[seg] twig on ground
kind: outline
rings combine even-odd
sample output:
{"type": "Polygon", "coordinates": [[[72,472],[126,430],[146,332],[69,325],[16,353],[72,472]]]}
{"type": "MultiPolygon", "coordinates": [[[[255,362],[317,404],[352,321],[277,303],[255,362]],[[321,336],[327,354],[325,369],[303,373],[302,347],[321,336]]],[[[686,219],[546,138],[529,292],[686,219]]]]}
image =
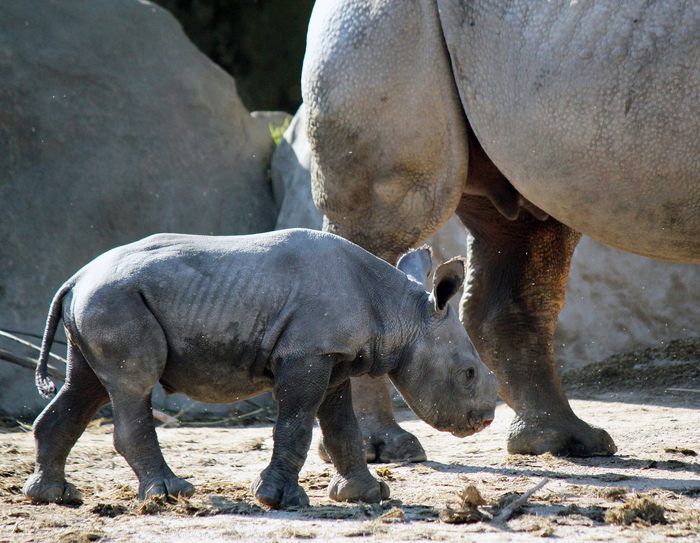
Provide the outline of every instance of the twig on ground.
{"type": "Polygon", "coordinates": [[[176,426],[180,424],[179,418],[185,413],[200,403],[195,401],[188,406],[184,408],[171,417],[175,420],[173,421],[165,421],[160,427],[167,427],[171,425],[176,426]]]}
{"type": "Polygon", "coordinates": [[[671,391],[686,392],[700,393],[700,390],[695,389],[677,388],[670,388],[667,390],[671,391]]]}
{"type": "Polygon", "coordinates": [[[495,517],[492,522],[497,523],[505,523],[519,508],[523,506],[528,499],[537,491],[544,487],[549,482],[549,478],[544,478],[541,482],[508,505],[495,517]]]}
{"type": "MultiPolygon", "coordinates": [[[[0,359],[35,371],[37,366],[38,361],[28,357],[18,355],[4,349],[0,349],[0,359]]],[[[65,374],[58,369],[49,365],[48,368],[48,374],[53,378],[65,381],[65,374]]]]}
{"type": "Polygon", "coordinates": [[[157,409],[153,409],[153,418],[164,423],[161,427],[165,427],[169,425],[178,426],[181,422],[175,417],[167,414],[157,409]]]}
{"type": "MultiPolygon", "coordinates": [[[[17,342],[28,347],[33,349],[37,351],[41,351],[41,347],[34,344],[2,330],[0,330],[0,336],[2,336],[17,342]]],[[[67,360],[59,356],[49,352],[49,356],[66,364],[67,364],[67,360]]]]}
{"type": "Polygon", "coordinates": [[[267,411],[267,408],[259,408],[259,409],[240,415],[209,421],[193,422],[192,425],[197,427],[204,426],[214,426],[228,422],[236,421],[267,411]]]}
{"type": "MultiPolygon", "coordinates": [[[[37,334],[30,332],[21,331],[15,330],[3,330],[8,334],[12,334],[21,336],[25,336],[35,338],[39,340],[43,340],[43,334],[37,334]]],[[[66,341],[54,337],[53,344],[67,345],[66,341]]]]}
{"type": "MultiPolygon", "coordinates": [[[[234,421],[238,421],[267,411],[268,407],[263,407],[243,414],[210,421],[206,421],[192,422],[191,424],[195,426],[214,426],[225,423],[234,421]]],[[[187,407],[183,409],[173,416],[163,414],[164,417],[168,417],[168,419],[155,417],[156,410],[154,408],[154,417],[164,422],[160,427],[176,426],[180,424],[179,417],[200,403],[201,402],[194,402],[187,407]]],[[[162,413],[159,410],[158,413],[162,413]]]]}
{"type": "Polygon", "coordinates": [[[242,414],[235,417],[233,418],[242,419],[247,418],[262,412],[267,411],[267,410],[268,409],[263,407],[253,411],[242,414]]]}
{"type": "Polygon", "coordinates": [[[19,421],[16,421],[21,430],[27,433],[31,433],[33,430],[32,426],[30,425],[28,425],[19,421]]]}

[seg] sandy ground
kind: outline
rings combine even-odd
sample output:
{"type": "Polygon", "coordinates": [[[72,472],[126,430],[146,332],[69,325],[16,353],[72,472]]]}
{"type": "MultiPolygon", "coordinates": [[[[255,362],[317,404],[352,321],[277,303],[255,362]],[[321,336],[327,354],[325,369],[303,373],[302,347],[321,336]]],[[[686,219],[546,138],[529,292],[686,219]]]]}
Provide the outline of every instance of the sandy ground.
{"type": "Polygon", "coordinates": [[[495,423],[482,433],[462,440],[432,429],[407,410],[400,413],[404,427],[420,437],[430,460],[424,463],[372,465],[370,469],[391,486],[391,499],[379,505],[338,504],[325,497],[333,467],[323,463],[314,451],[320,434],[316,429],[312,449],[300,478],[311,499],[311,506],[297,511],[268,511],[255,504],[247,489],[250,482],[265,466],[272,451],[271,425],[242,428],[165,428],[157,430],[166,458],[175,472],[196,484],[197,492],[189,500],[170,504],[140,504],[135,498],[137,483],[133,472],[112,447],[112,424],[96,420],[75,446],[67,464],[67,477],[81,489],[86,500],[81,507],[30,504],[22,495],[19,488],[32,469],[33,443],[31,434],[17,429],[0,432],[0,542],[134,541],[155,542],[283,541],[314,539],[321,541],[418,540],[465,541],[538,541],[547,536],[565,541],[700,541],[700,456],[699,410],[700,394],[683,391],[639,400],[639,390],[616,394],[591,394],[589,399],[571,401],[579,416],[609,430],[620,450],[614,457],[588,459],[512,456],[505,451],[505,435],[513,413],[506,405],[499,405],[495,423]],[[530,498],[521,512],[505,524],[486,521],[464,524],[443,523],[439,518],[447,503],[457,510],[461,507],[459,493],[469,485],[475,485],[487,503],[479,508],[487,515],[499,512],[497,502],[510,493],[523,493],[546,477],[550,481],[530,498]],[[623,526],[609,522],[637,495],[657,517],[623,526]]]}

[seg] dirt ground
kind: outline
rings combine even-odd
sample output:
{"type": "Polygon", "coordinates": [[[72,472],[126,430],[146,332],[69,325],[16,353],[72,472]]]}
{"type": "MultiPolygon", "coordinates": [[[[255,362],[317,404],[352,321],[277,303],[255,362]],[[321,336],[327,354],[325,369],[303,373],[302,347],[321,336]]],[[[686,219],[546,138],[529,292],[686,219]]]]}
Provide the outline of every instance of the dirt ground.
{"type": "Polygon", "coordinates": [[[300,480],[311,499],[311,507],[293,511],[269,511],[258,506],[248,492],[248,484],[268,462],[272,445],[270,424],[247,427],[201,427],[159,428],[158,433],[165,456],[173,470],[196,484],[197,492],[189,499],[174,503],[150,502],[142,505],[135,499],[136,479],[129,466],[113,449],[111,422],[96,420],[76,445],[68,460],[67,477],[84,493],[85,503],[79,507],[30,504],[21,494],[21,486],[33,467],[33,439],[22,427],[0,429],[0,542],[142,542],[292,541],[306,539],[329,541],[539,541],[545,536],[562,541],[700,541],[700,393],[697,379],[698,357],[681,355],[694,349],[680,343],[661,350],[635,354],[631,359],[613,359],[565,378],[574,410],[585,420],[608,429],[619,447],[614,457],[582,459],[507,455],[504,439],[514,412],[500,403],[494,424],[479,434],[462,440],[432,429],[407,410],[398,412],[404,427],[419,437],[430,459],[424,463],[371,465],[371,471],[391,485],[391,499],[379,505],[339,504],[326,498],[326,487],[334,470],[317,457],[318,430],[300,480]],[[505,523],[491,520],[514,495],[531,489],[546,476],[548,483],[529,498],[524,507],[505,523]],[[462,510],[462,498],[471,484],[479,491],[485,503],[477,508],[484,520],[462,524],[443,522],[445,518],[474,520],[474,508],[462,510]],[[601,380],[600,376],[617,374],[614,391],[601,380]],[[671,361],[661,375],[654,376],[662,360],[671,361]]]}

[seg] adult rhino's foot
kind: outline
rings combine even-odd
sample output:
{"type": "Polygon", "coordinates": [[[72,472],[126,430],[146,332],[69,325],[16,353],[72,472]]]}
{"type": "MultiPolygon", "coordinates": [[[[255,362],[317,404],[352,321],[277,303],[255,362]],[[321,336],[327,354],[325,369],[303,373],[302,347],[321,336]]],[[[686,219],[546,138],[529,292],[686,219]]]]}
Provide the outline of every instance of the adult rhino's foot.
{"type": "Polygon", "coordinates": [[[359,424],[361,432],[363,437],[367,462],[385,463],[398,462],[416,462],[425,461],[427,457],[423,448],[417,438],[403,429],[396,423],[393,411],[392,396],[389,379],[385,376],[380,378],[374,378],[367,376],[351,379],[354,412],[359,424]]]}
{"type": "Polygon", "coordinates": [[[394,423],[380,428],[373,428],[369,431],[364,428],[362,430],[365,447],[366,458],[368,462],[382,463],[403,462],[421,462],[428,459],[424,449],[416,437],[402,428],[398,424],[394,423]]]}
{"type": "Polygon", "coordinates": [[[250,490],[257,500],[263,505],[276,509],[281,509],[303,507],[308,506],[310,502],[307,494],[296,481],[285,481],[267,472],[267,467],[251,484],[250,490]]]}
{"type": "Polygon", "coordinates": [[[173,475],[168,477],[164,477],[151,481],[139,484],[139,500],[145,500],[157,496],[166,498],[169,496],[176,497],[180,496],[187,497],[194,493],[195,487],[187,481],[173,475]]]}
{"type": "Polygon", "coordinates": [[[69,505],[77,505],[82,504],[82,494],[74,485],[65,481],[47,480],[43,477],[41,473],[33,473],[23,486],[22,493],[36,503],[53,503],[69,505]]]}
{"type": "Polygon", "coordinates": [[[591,426],[575,416],[556,418],[546,415],[523,415],[517,414],[509,429],[507,450],[511,454],[517,454],[540,455],[548,452],[557,456],[587,457],[592,456],[609,456],[614,454],[617,450],[615,443],[608,433],[603,429],[591,426]]]}
{"type": "MultiPolygon", "coordinates": [[[[427,461],[427,456],[422,446],[416,437],[402,428],[397,423],[380,428],[367,428],[362,425],[362,430],[366,460],[369,463],[417,462],[427,461]]],[[[318,448],[318,454],[323,461],[331,463],[331,459],[321,441],[318,448]]]]}
{"type": "Polygon", "coordinates": [[[346,502],[354,502],[377,503],[390,497],[390,490],[387,484],[382,481],[378,481],[365,469],[360,472],[343,476],[336,474],[329,485],[328,490],[328,496],[335,501],[346,502]]]}

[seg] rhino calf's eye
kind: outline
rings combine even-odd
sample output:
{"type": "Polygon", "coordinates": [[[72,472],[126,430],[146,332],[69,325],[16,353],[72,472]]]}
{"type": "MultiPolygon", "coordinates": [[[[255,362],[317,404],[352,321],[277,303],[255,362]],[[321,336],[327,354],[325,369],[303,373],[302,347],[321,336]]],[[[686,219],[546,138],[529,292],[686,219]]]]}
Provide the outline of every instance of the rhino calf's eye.
{"type": "Polygon", "coordinates": [[[468,367],[463,374],[463,378],[464,384],[467,384],[474,380],[475,376],[475,369],[472,367],[468,367]]]}

